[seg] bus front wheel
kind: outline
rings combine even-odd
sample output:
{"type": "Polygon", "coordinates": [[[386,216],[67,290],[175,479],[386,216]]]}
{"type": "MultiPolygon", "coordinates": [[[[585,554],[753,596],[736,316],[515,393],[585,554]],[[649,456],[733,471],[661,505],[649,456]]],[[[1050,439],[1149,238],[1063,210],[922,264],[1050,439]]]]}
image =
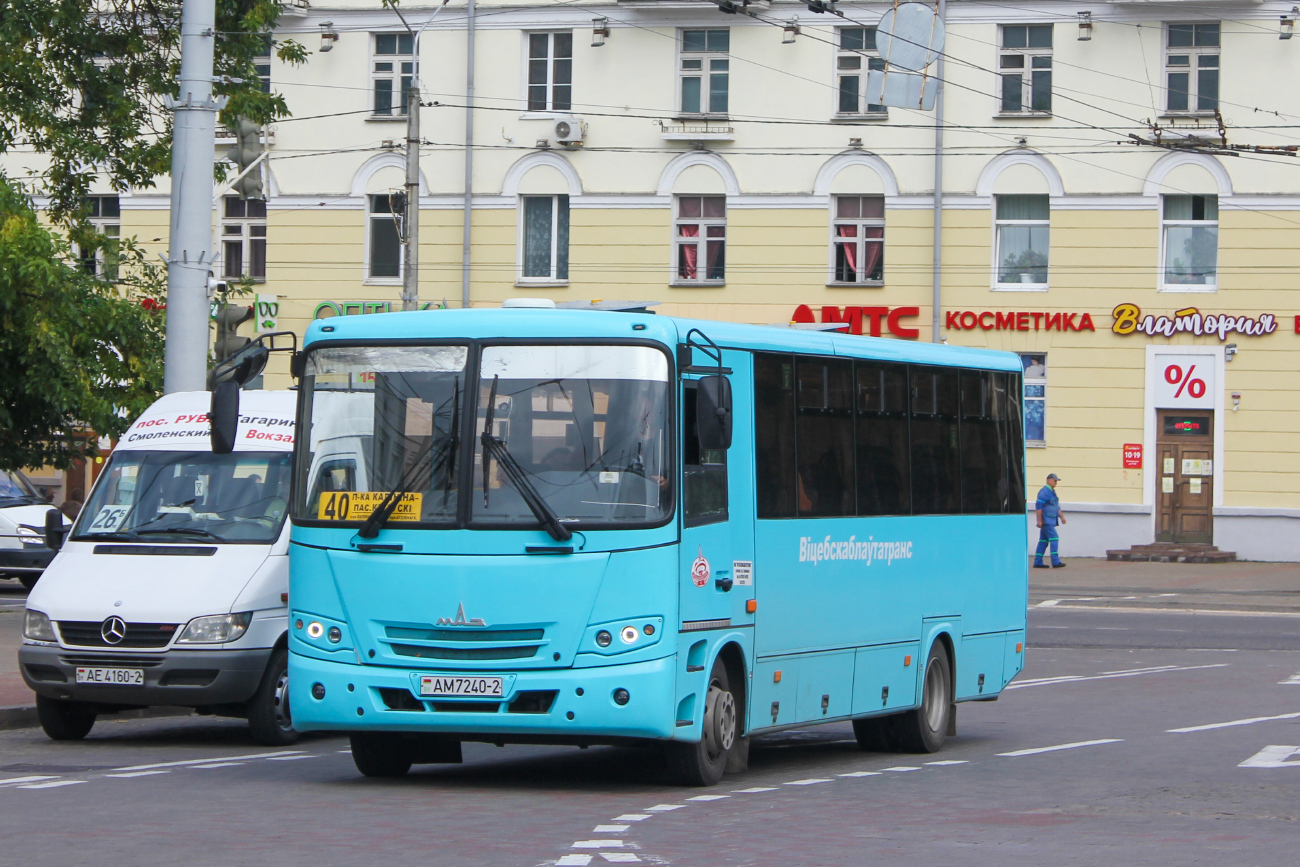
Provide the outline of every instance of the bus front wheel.
{"type": "Polygon", "coordinates": [[[729,755],[739,739],[740,724],[737,703],[731,690],[725,664],[720,657],[714,663],[705,700],[702,738],[696,743],[675,742],[665,745],[669,775],[678,785],[711,786],[720,781],[727,767],[729,755]]]}
{"type": "Polygon", "coordinates": [[[413,762],[412,752],[405,740],[400,735],[391,733],[354,733],[350,735],[351,752],[355,765],[359,772],[368,777],[392,778],[401,777],[407,774],[413,762]]]}
{"type": "Polygon", "coordinates": [[[895,728],[898,744],[902,751],[912,753],[933,753],[941,749],[945,741],[953,711],[953,681],[948,657],[942,645],[937,641],[932,645],[927,661],[920,706],[899,716],[895,728]]]}

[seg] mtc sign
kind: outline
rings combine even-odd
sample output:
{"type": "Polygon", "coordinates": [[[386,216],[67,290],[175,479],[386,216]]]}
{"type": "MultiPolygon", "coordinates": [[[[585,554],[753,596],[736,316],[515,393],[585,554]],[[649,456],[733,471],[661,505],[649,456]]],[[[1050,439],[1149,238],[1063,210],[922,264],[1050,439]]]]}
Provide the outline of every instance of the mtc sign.
{"type": "MultiPolygon", "coordinates": [[[[837,306],[822,306],[820,322],[824,324],[847,324],[849,333],[860,335],[866,333],[875,337],[883,336],[885,328],[892,336],[909,339],[919,337],[919,329],[906,327],[900,320],[919,316],[920,307],[847,306],[842,309],[837,306]]],[[[798,305],[791,318],[791,324],[809,324],[818,322],[810,305],[798,305]]]]}

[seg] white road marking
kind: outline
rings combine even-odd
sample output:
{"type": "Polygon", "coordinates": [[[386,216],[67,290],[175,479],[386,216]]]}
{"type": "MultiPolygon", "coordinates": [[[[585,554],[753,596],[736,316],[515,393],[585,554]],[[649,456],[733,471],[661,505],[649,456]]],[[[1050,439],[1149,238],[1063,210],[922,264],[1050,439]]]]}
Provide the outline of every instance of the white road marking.
{"type": "Polygon", "coordinates": [[[685,799],[689,801],[708,802],[728,798],[728,795],[700,795],[685,799]]]}
{"type": "Polygon", "coordinates": [[[214,763],[195,765],[191,766],[192,768],[199,769],[213,769],[226,767],[239,766],[243,764],[242,762],[218,762],[214,763]]]}
{"type": "Polygon", "coordinates": [[[882,769],[883,771],[890,772],[904,772],[921,770],[919,767],[911,766],[894,766],[882,769]]]}
{"type": "Polygon", "coordinates": [[[601,857],[606,861],[614,863],[640,863],[640,858],[632,853],[624,853],[620,852],[610,853],[601,852],[601,857]]]}
{"type": "Polygon", "coordinates": [[[1149,668],[1139,669],[1088,676],[1078,675],[1071,675],[1012,683],[1004,688],[1008,690],[1037,686],[1129,677],[1148,674],[1167,673],[1229,667],[1227,663],[1192,666],[1149,668]]]}
{"type": "Polygon", "coordinates": [[[804,786],[828,782],[832,782],[833,780],[829,778],[811,778],[787,782],[784,785],[804,786]]]}
{"type": "Polygon", "coordinates": [[[258,759],[265,759],[280,756],[303,753],[303,750],[292,750],[269,753],[199,759],[157,763],[114,768],[113,771],[124,772],[205,764],[217,761],[231,760],[244,761],[258,759]]]}
{"type": "Polygon", "coordinates": [[[623,833],[629,830],[629,825],[600,824],[593,829],[593,833],[601,834],[606,833],[623,833]]]}
{"type": "Polygon", "coordinates": [[[81,784],[89,781],[83,780],[60,780],[51,782],[39,783],[18,786],[15,788],[28,789],[46,789],[81,784]]]}
{"type": "Polygon", "coordinates": [[[1300,685],[1300,672],[1284,680],[1279,682],[1279,685],[1300,685]]]}
{"type": "Polygon", "coordinates": [[[1018,757],[1096,745],[1101,745],[1122,742],[1122,739],[1098,739],[1087,741],[1070,743],[1045,747],[1028,749],[997,754],[1006,757],[1018,757]]]}
{"type": "Polygon", "coordinates": [[[641,821],[645,819],[650,818],[649,814],[624,814],[614,818],[616,819],[613,821],[641,821]]]}
{"type": "Polygon", "coordinates": [[[319,756],[313,755],[290,755],[286,756],[277,756],[268,758],[267,761],[290,761],[315,758],[319,756]]]}
{"type": "Polygon", "coordinates": [[[1167,730],[1166,733],[1186,733],[1203,731],[1252,724],[1261,722],[1300,718],[1300,712],[1272,716],[1249,718],[1225,722],[1167,730]]]}
{"type": "Polygon", "coordinates": [[[51,776],[47,774],[42,776],[29,776],[5,779],[0,781],[0,785],[38,782],[57,779],[57,775],[51,776]]]}
{"type": "Polygon", "coordinates": [[[153,770],[149,771],[144,771],[125,773],[113,773],[105,774],[106,777],[121,778],[131,778],[155,775],[167,774],[171,772],[167,770],[153,770]]]}
{"type": "Polygon", "coordinates": [[[881,772],[861,771],[839,774],[836,776],[843,777],[851,777],[851,778],[881,775],[881,772]]]}
{"type": "Polygon", "coordinates": [[[623,840],[584,840],[574,842],[570,848],[591,849],[616,848],[623,848],[623,840]]]}
{"type": "Polygon", "coordinates": [[[941,760],[939,761],[927,762],[924,764],[931,766],[949,766],[969,763],[968,760],[941,760]]]}
{"type": "Polygon", "coordinates": [[[773,787],[753,787],[739,790],[733,790],[733,793],[756,793],[767,792],[777,790],[773,787]]]}
{"type": "Polygon", "coordinates": [[[1269,745],[1250,758],[1240,763],[1237,767],[1265,768],[1300,767],[1300,760],[1288,761],[1290,757],[1300,753],[1300,747],[1284,745],[1269,745]]]}
{"type": "Polygon", "coordinates": [[[569,854],[561,857],[556,863],[556,867],[585,867],[592,861],[592,856],[585,854],[569,854]]]}
{"type": "Polygon", "coordinates": [[[666,812],[684,808],[687,805],[681,804],[672,805],[666,804],[661,804],[646,808],[648,812],[654,813],[657,812],[666,812]]]}

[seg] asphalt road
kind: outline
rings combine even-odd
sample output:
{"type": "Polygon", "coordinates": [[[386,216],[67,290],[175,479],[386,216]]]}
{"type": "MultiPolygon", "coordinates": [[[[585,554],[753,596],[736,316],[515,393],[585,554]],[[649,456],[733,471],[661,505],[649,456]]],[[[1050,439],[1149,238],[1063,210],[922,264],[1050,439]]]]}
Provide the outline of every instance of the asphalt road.
{"type": "Polygon", "coordinates": [[[749,773],[707,790],[663,786],[651,754],[642,750],[467,746],[462,766],[423,766],[399,781],[366,780],[356,774],[342,738],[315,737],[281,752],[250,746],[240,722],[193,718],[100,722],[85,743],[54,744],[35,729],[0,733],[0,861],[6,864],[97,862],[150,865],[211,858],[225,865],[538,865],[671,864],[683,867],[896,864],[916,865],[1293,864],[1300,835],[1300,618],[1059,609],[1031,609],[1028,667],[998,702],[960,705],[958,735],[937,755],[861,753],[843,723],[756,740],[749,773]]]}

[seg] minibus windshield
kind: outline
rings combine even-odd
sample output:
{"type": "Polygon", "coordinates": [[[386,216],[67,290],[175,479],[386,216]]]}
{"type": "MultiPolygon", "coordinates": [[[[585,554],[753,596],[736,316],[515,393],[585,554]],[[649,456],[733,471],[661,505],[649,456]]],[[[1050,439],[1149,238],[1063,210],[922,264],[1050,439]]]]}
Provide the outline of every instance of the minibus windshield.
{"type": "Polygon", "coordinates": [[[236,452],[220,455],[204,452],[121,450],[114,452],[73,530],[73,540],[105,540],[148,541],[152,543],[191,543],[198,541],[229,543],[270,544],[278,537],[286,513],[290,493],[291,455],[287,452],[236,452]]]}
{"type": "Polygon", "coordinates": [[[43,503],[47,501],[38,493],[21,472],[0,472],[0,506],[5,506],[43,503]]]}

